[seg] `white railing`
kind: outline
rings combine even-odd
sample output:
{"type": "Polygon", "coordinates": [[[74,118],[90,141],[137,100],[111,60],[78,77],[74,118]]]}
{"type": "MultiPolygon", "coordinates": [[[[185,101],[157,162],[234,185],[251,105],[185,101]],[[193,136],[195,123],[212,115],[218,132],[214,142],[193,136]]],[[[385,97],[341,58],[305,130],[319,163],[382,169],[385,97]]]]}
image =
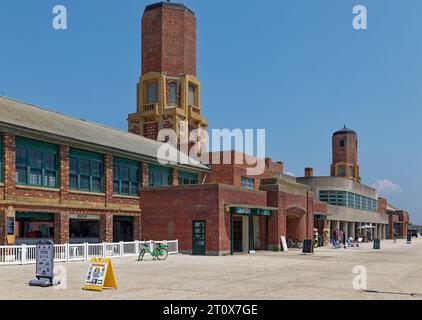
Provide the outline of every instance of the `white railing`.
{"type": "MultiPolygon", "coordinates": [[[[145,243],[151,243],[151,241],[135,241],[131,242],[104,243],[92,244],[85,243],[83,244],[66,244],[54,245],[55,262],[86,261],[94,257],[111,258],[138,256],[145,243]]],[[[0,265],[17,265],[34,264],[36,261],[36,245],[24,245],[16,246],[0,246],[0,265]]],[[[178,240],[174,240],[172,241],[152,241],[156,244],[167,244],[169,254],[176,254],[179,252],[178,247],[178,240]]]]}

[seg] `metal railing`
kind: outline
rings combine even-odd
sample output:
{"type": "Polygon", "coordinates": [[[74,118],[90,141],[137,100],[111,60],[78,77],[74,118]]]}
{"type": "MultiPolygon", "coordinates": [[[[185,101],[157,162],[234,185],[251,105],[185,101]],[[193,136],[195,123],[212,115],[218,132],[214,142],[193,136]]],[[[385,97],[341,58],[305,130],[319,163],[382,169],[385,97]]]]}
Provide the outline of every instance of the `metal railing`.
{"type": "MultiPolygon", "coordinates": [[[[150,243],[151,241],[135,241],[131,242],[102,243],[94,244],[85,243],[83,244],[64,244],[54,245],[54,262],[86,261],[94,257],[111,258],[138,256],[140,251],[145,243],[150,243]]],[[[18,246],[0,246],[0,265],[19,265],[34,264],[36,261],[36,245],[27,245],[23,244],[18,246]]],[[[171,241],[153,241],[155,244],[167,244],[169,254],[176,254],[179,252],[178,247],[178,240],[173,240],[171,241]]]]}

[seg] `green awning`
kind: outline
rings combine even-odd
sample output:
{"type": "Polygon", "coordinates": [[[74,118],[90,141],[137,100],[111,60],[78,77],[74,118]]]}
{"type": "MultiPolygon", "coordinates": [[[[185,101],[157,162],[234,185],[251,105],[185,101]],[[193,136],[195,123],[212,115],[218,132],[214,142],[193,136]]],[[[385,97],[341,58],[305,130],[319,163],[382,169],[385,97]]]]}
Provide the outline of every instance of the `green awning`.
{"type": "Polygon", "coordinates": [[[16,215],[16,219],[36,219],[46,221],[53,221],[54,219],[54,214],[50,213],[46,213],[30,212],[17,212],[16,215]]]}
{"type": "Polygon", "coordinates": [[[252,215],[267,216],[271,216],[272,212],[271,210],[267,209],[256,208],[238,207],[230,207],[230,213],[240,215],[252,215]]]}

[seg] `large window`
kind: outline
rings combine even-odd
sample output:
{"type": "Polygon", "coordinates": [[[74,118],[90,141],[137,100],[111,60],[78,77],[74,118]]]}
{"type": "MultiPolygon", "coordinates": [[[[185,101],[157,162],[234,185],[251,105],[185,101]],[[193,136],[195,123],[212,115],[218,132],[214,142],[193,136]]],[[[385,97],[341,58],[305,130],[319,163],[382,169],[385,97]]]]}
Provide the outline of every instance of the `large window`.
{"type": "Polygon", "coordinates": [[[196,106],[196,102],[197,88],[194,84],[190,83],[189,82],[189,86],[188,91],[189,89],[188,96],[188,105],[191,106],[196,106]]]}
{"type": "Polygon", "coordinates": [[[138,196],[140,188],[140,167],[139,162],[116,158],[113,158],[113,193],[119,195],[138,196]]]}
{"type": "Polygon", "coordinates": [[[350,208],[367,211],[373,212],[377,212],[377,205],[378,203],[376,199],[371,198],[363,196],[349,192],[341,191],[319,191],[319,197],[320,201],[328,203],[332,205],[342,206],[346,206],[350,208]]]}
{"type": "Polygon", "coordinates": [[[58,185],[58,171],[57,145],[49,144],[37,141],[16,137],[16,179],[18,185],[25,185],[45,187],[56,188],[58,185]]]}
{"type": "Polygon", "coordinates": [[[72,149],[70,151],[70,190],[77,190],[89,192],[99,193],[103,192],[104,188],[103,156],[99,154],[80,150],[72,149]]]}
{"type": "Polygon", "coordinates": [[[172,177],[173,171],[171,168],[163,167],[164,166],[149,165],[149,186],[152,187],[158,187],[167,186],[172,184],[172,177]]]}
{"type": "Polygon", "coordinates": [[[179,171],[179,177],[178,179],[179,185],[193,185],[198,184],[198,174],[184,171],[179,171]]]}
{"type": "Polygon", "coordinates": [[[252,178],[241,177],[241,186],[243,189],[254,190],[254,184],[255,180],[252,178]]]}
{"type": "Polygon", "coordinates": [[[177,96],[178,96],[178,92],[177,88],[178,86],[177,82],[170,82],[168,85],[168,102],[169,106],[174,106],[178,105],[178,101],[177,96]]]}
{"type": "Polygon", "coordinates": [[[158,90],[157,82],[150,82],[152,83],[147,83],[147,104],[154,104],[158,102],[158,90]]]}

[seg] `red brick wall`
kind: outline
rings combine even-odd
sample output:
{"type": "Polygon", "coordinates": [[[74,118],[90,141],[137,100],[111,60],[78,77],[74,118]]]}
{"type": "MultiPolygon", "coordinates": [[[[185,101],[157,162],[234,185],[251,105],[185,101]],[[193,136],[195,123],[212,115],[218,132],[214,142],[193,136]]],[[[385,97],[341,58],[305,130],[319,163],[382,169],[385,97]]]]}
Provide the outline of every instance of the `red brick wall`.
{"type": "Polygon", "coordinates": [[[333,154],[332,153],[333,159],[333,165],[339,162],[356,163],[358,159],[357,142],[357,135],[353,134],[337,134],[333,136],[332,142],[333,154]],[[340,140],[345,140],[345,148],[340,148],[340,140]]]}
{"type": "Polygon", "coordinates": [[[176,76],[183,74],[196,75],[196,19],[192,13],[183,7],[172,4],[164,4],[147,8],[142,19],[142,75],[151,72],[165,72],[171,76],[176,76]]]}
{"type": "Polygon", "coordinates": [[[3,136],[4,167],[4,174],[5,196],[5,200],[11,200],[11,201],[15,200],[16,175],[15,153],[16,149],[15,136],[8,133],[4,133],[3,136]]]}
{"type": "Polygon", "coordinates": [[[158,123],[154,123],[145,123],[143,127],[143,136],[150,139],[155,140],[157,140],[158,134],[158,123]]]}
{"type": "Polygon", "coordinates": [[[179,239],[179,250],[190,252],[192,248],[192,220],[206,220],[206,246],[207,254],[216,254],[230,251],[230,213],[225,211],[224,203],[237,203],[261,205],[266,205],[266,193],[261,191],[247,191],[227,186],[212,184],[193,186],[183,186],[144,190],[141,196],[142,222],[142,239],[148,240],[153,239],[157,240],[164,239],[179,239]]]}
{"type": "Polygon", "coordinates": [[[210,153],[209,157],[211,165],[212,171],[207,178],[207,183],[219,183],[233,185],[239,187],[241,186],[241,179],[242,177],[254,179],[254,188],[259,191],[260,179],[273,178],[278,174],[283,172],[283,163],[275,163],[269,158],[265,159],[265,169],[263,173],[259,175],[248,175],[247,168],[253,168],[257,165],[250,165],[246,163],[254,163],[258,160],[254,157],[234,151],[225,151],[223,152],[210,153]],[[224,164],[224,157],[227,156],[230,160],[230,164],[224,164]],[[215,156],[219,159],[219,164],[212,163],[215,156]]]}

